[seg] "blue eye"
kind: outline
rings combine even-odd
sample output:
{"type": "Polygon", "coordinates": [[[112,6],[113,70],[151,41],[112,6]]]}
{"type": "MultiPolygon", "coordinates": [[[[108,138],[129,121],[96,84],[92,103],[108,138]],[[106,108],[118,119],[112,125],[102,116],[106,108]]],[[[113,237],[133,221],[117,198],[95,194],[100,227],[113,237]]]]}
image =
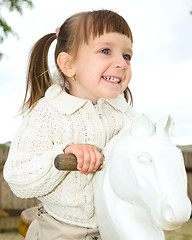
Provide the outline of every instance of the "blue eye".
{"type": "Polygon", "coordinates": [[[123,55],[123,57],[126,61],[130,61],[131,60],[131,56],[127,54],[125,55],[123,55]]]}
{"type": "Polygon", "coordinates": [[[110,54],[110,50],[108,49],[104,49],[100,51],[102,53],[108,55],[110,54]]]}

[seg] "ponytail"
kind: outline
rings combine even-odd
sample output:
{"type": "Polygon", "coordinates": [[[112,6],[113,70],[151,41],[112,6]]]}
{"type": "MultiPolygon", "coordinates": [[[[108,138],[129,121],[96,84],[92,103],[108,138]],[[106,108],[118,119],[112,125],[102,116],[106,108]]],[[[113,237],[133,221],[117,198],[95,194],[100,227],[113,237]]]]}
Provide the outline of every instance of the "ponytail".
{"type": "Polygon", "coordinates": [[[52,80],[48,65],[48,53],[51,43],[56,39],[56,35],[55,33],[51,33],[46,35],[36,42],[30,54],[28,67],[27,78],[27,82],[25,95],[23,103],[21,109],[21,113],[24,113],[27,109],[32,110],[36,104],[38,100],[44,96],[45,92],[52,84],[52,80]]]}

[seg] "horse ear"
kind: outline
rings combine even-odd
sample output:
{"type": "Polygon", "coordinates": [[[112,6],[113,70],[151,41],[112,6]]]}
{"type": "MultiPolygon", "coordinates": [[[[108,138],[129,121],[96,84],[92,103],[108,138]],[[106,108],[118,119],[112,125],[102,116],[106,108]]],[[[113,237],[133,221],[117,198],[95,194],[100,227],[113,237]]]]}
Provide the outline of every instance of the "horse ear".
{"type": "Polygon", "coordinates": [[[159,135],[166,135],[171,136],[174,124],[174,122],[171,116],[167,115],[165,116],[155,124],[156,126],[156,133],[159,135]]]}
{"type": "Polygon", "coordinates": [[[148,118],[148,117],[141,113],[139,113],[134,116],[131,126],[131,134],[135,137],[142,137],[151,135],[154,132],[155,128],[153,124],[148,118]]]}

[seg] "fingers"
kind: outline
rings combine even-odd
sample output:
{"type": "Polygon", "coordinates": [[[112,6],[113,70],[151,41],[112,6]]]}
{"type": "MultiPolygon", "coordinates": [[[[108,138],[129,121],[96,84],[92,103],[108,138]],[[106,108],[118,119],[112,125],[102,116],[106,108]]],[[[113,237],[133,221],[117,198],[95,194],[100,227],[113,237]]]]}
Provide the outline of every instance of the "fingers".
{"type": "Polygon", "coordinates": [[[95,155],[96,153],[97,160],[95,164],[95,166],[93,170],[95,172],[99,167],[101,163],[103,158],[102,154],[98,151],[96,149],[95,155]]]}
{"type": "Polygon", "coordinates": [[[97,161],[97,157],[95,153],[94,148],[93,151],[89,151],[89,155],[88,153],[87,158],[88,159],[84,158],[85,159],[84,162],[84,166],[82,167],[86,167],[80,171],[82,171],[86,174],[88,174],[92,172],[94,172],[92,171],[96,168],[95,167],[97,161]]]}
{"type": "Polygon", "coordinates": [[[65,153],[73,153],[77,158],[77,169],[81,171],[79,172],[86,174],[86,175],[97,170],[102,160],[102,156],[100,152],[92,146],[87,144],[73,144],[75,145],[70,145],[65,149],[65,153]]]}

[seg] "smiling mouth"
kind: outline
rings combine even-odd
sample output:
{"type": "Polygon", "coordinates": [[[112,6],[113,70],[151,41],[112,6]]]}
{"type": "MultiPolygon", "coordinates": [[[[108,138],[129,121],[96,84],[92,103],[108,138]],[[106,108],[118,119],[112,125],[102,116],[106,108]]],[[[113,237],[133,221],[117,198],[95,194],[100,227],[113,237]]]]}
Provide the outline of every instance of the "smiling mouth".
{"type": "Polygon", "coordinates": [[[103,79],[114,83],[120,83],[121,81],[121,79],[116,77],[110,77],[102,76],[103,79]]]}

